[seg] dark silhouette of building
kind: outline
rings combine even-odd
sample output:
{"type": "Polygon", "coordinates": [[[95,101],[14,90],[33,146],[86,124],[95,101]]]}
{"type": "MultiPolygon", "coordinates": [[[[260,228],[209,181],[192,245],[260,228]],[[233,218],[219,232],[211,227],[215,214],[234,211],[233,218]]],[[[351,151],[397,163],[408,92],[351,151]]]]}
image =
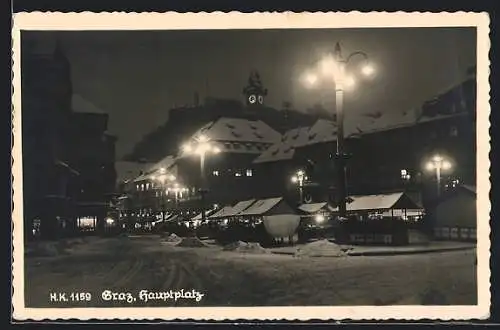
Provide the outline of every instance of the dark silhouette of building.
{"type": "Polygon", "coordinates": [[[71,166],[71,149],[67,139],[71,118],[71,103],[72,89],[69,63],[63,54],[59,44],[53,44],[43,48],[40,44],[25,42],[22,48],[21,58],[22,106],[23,197],[24,203],[25,237],[29,237],[33,228],[33,221],[41,221],[41,231],[48,235],[57,233],[57,229],[68,226],[73,215],[72,193],[75,177],[79,175],[71,166]]]}
{"type": "Polygon", "coordinates": [[[80,114],[72,111],[72,98],[73,94],[70,65],[59,42],[48,39],[41,42],[35,39],[23,38],[22,43],[21,68],[22,96],[22,128],[24,224],[26,238],[33,236],[34,222],[43,237],[55,237],[76,232],[79,213],[78,204],[83,201],[99,202],[104,201],[103,195],[113,192],[115,178],[114,169],[114,137],[106,135],[107,115],[80,114]],[[94,183],[88,195],[84,195],[87,188],[94,183]]]}

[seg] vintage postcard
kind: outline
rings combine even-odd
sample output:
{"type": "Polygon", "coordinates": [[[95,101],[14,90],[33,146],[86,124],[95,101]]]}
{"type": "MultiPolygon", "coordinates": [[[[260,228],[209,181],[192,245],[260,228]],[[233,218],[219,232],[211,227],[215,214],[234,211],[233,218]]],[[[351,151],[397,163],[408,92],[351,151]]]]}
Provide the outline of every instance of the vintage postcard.
{"type": "Polygon", "coordinates": [[[268,320],[468,320],[488,318],[490,309],[489,90],[489,18],[487,13],[341,13],[47,13],[15,13],[13,28],[13,319],[18,320],[268,320]]]}

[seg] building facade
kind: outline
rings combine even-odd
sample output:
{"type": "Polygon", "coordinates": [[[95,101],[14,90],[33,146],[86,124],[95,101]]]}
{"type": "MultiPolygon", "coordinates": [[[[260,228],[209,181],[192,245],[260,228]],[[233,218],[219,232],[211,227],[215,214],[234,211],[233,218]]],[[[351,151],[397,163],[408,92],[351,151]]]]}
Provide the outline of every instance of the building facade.
{"type": "Polygon", "coordinates": [[[100,197],[113,191],[115,183],[114,164],[114,150],[115,138],[106,134],[107,117],[96,117],[91,114],[75,113],[72,108],[73,93],[70,64],[64,53],[60,44],[55,39],[35,38],[24,35],[22,40],[21,73],[22,89],[23,181],[24,218],[25,239],[38,235],[51,238],[74,233],[78,230],[79,204],[84,201],[90,203],[100,202],[105,199],[100,197]]]}

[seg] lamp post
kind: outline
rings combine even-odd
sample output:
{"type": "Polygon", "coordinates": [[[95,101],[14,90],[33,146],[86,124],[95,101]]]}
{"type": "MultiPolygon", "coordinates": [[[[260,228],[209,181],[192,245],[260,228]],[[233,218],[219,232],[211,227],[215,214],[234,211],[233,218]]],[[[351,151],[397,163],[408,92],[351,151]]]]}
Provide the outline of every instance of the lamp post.
{"type": "MultiPolygon", "coordinates": [[[[336,114],[337,132],[336,155],[338,175],[337,181],[338,191],[337,201],[339,209],[339,216],[345,217],[346,213],[346,181],[344,141],[344,91],[346,87],[353,87],[356,81],[350,76],[346,74],[346,68],[353,58],[357,56],[361,56],[364,62],[361,71],[363,75],[368,76],[372,75],[374,71],[373,67],[369,64],[367,55],[363,52],[358,51],[350,54],[345,59],[342,55],[340,44],[336,43],[333,56],[329,55],[320,62],[320,70],[322,74],[328,78],[328,80],[334,84],[335,92],[336,114]]],[[[305,77],[306,83],[311,87],[317,84],[319,80],[318,76],[313,73],[308,73],[305,77]]]]}
{"type": "Polygon", "coordinates": [[[435,171],[437,186],[437,197],[439,197],[441,193],[441,174],[443,170],[447,170],[451,169],[452,165],[451,165],[450,161],[439,155],[434,155],[431,159],[426,165],[427,170],[431,171],[435,171]]]}
{"type": "Polygon", "coordinates": [[[306,178],[305,173],[303,170],[299,170],[292,176],[291,180],[293,183],[298,184],[299,190],[299,203],[302,204],[303,202],[303,188],[304,180],[307,180],[307,176],[306,178]]]}
{"type": "Polygon", "coordinates": [[[211,142],[205,135],[201,135],[196,137],[194,142],[185,144],[183,148],[184,153],[199,156],[200,160],[200,176],[201,180],[200,189],[201,204],[202,210],[202,220],[204,223],[206,219],[205,204],[205,195],[207,191],[206,183],[205,164],[205,159],[208,154],[218,154],[221,150],[211,142]]]}

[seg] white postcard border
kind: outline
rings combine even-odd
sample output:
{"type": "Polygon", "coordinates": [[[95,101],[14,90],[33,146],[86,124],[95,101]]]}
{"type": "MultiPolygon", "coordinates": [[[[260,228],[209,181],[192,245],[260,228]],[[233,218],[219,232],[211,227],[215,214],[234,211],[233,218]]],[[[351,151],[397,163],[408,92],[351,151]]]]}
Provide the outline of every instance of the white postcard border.
{"type": "Polygon", "coordinates": [[[487,13],[458,12],[454,13],[380,12],[282,13],[174,13],[90,13],[23,12],[15,14],[13,20],[13,151],[13,201],[14,205],[12,217],[13,229],[13,318],[17,320],[89,320],[93,319],[104,320],[118,319],[123,320],[275,320],[385,320],[389,319],[406,320],[428,319],[453,320],[484,319],[490,315],[490,271],[489,267],[490,249],[490,202],[489,198],[490,182],[489,94],[490,90],[489,81],[489,18],[487,13]],[[403,27],[444,27],[477,27],[477,139],[477,208],[478,212],[477,239],[478,266],[477,270],[478,304],[474,306],[405,306],[295,307],[180,307],[158,308],[147,307],[113,308],[26,308],[24,301],[24,273],[22,171],[21,128],[20,35],[22,30],[147,30],[180,29],[261,29],[348,28],[403,27]]]}

